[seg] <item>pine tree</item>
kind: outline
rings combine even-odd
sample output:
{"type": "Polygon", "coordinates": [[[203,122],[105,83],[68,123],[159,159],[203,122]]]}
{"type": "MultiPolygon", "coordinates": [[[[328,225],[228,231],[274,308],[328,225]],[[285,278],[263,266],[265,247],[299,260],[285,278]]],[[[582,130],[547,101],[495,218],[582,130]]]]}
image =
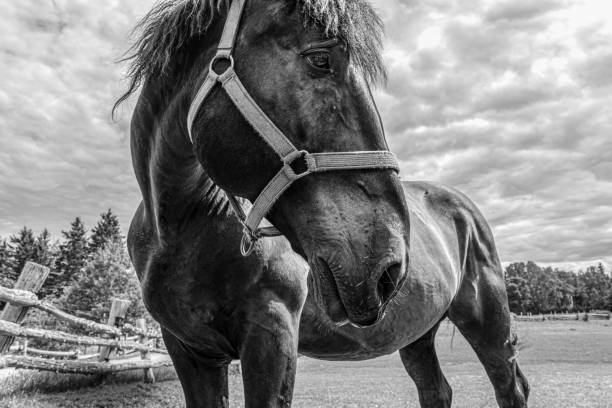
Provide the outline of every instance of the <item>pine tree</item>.
{"type": "Polygon", "coordinates": [[[10,237],[10,241],[12,248],[12,253],[13,263],[12,268],[15,275],[19,276],[26,262],[35,260],[37,253],[37,243],[32,230],[24,226],[17,234],[10,237]]]}
{"type": "Polygon", "coordinates": [[[116,241],[108,244],[96,252],[87,263],[79,277],[67,290],[62,300],[64,309],[75,311],[79,310],[88,312],[99,321],[104,321],[108,314],[113,297],[131,300],[126,319],[132,321],[145,315],[145,311],[141,296],[140,285],[134,271],[130,268],[131,264],[124,243],[116,241]]]}
{"type": "Polygon", "coordinates": [[[36,238],[34,250],[34,256],[31,261],[50,268],[53,266],[55,258],[54,250],[54,246],[51,242],[51,237],[49,231],[45,228],[36,238]]]}
{"type": "Polygon", "coordinates": [[[17,277],[12,267],[11,251],[8,242],[3,238],[0,242],[0,285],[10,287],[12,287],[17,278],[17,277]]]}
{"type": "Polygon", "coordinates": [[[53,264],[55,256],[54,246],[51,242],[51,236],[46,228],[37,236],[34,235],[32,230],[24,226],[17,235],[10,236],[10,244],[8,246],[10,266],[7,275],[9,279],[9,285],[11,288],[18,278],[27,262],[33,262],[51,268],[53,264]]]}
{"type": "Polygon", "coordinates": [[[58,256],[54,264],[54,269],[45,285],[46,289],[44,295],[48,295],[61,296],[68,285],[77,278],[85,264],[88,256],[87,247],[86,230],[81,220],[78,216],[72,223],[69,231],[62,231],[64,241],[59,245],[58,256]]]}
{"type": "Polygon", "coordinates": [[[115,214],[113,214],[111,208],[106,212],[101,214],[101,217],[96,226],[93,228],[88,247],[88,251],[91,256],[108,244],[118,241],[122,241],[123,237],[122,237],[118,219],[115,214]]]}
{"type": "Polygon", "coordinates": [[[599,262],[597,266],[597,270],[600,274],[605,275],[606,273],[604,265],[600,262],[599,262]]]}

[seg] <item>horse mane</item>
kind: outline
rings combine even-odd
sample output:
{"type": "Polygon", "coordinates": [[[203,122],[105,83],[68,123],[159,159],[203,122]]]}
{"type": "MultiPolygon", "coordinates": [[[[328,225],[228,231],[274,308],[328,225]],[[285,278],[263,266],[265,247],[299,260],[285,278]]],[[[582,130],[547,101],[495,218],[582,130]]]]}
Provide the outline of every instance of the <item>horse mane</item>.
{"type": "MultiPolygon", "coordinates": [[[[135,27],[133,34],[138,34],[137,38],[121,61],[130,63],[127,72],[129,83],[128,89],[116,102],[113,111],[136,91],[144,80],[153,77],[162,77],[168,74],[186,44],[191,38],[204,34],[222,9],[228,10],[231,0],[161,0],[149,11],[135,27]]],[[[381,54],[383,30],[382,22],[367,0],[298,0],[302,8],[304,24],[321,27],[327,35],[341,37],[347,42],[352,60],[357,68],[361,70],[370,83],[377,83],[386,81],[386,73],[381,54]]]]}
{"type": "MultiPolygon", "coordinates": [[[[132,34],[136,39],[121,61],[128,62],[127,77],[129,84],[127,91],[118,99],[113,108],[113,114],[118,106],[138,90],[141,84],[151,78],[170,77],[175,69],[179,69],[188,43],[191,39],[204,35],[220,13],[228,10],[232,0],[161,0],[137,23],[132,34]]],[[[381,54],[383,30],[382,22],[367,0],[288,0],[297,1],[301,9],[304,25],[321,27],[328,36],[340,36],[347,42],[352,61],[370,83],[377,83],[386,81],[386,73],[381,54]]],[[[208,178],[201,191],[201,200],[206,203],[209,215],[228,216],[233,213],[225,192],[208,178]]],[[[243,207],[251,205],[247,200],[239,199],[243,207]]]]}

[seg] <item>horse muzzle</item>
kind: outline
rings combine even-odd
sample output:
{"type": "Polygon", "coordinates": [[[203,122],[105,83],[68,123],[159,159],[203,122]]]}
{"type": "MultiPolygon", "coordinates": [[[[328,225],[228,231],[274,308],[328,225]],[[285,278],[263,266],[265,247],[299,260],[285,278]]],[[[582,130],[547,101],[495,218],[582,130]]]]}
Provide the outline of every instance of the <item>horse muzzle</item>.
{"type": "Polygon", "coordinates": [[[379,322],[384,316],[387,307],[400,290],[406,278],[406,264],[405,246],[402,239],[394,239],[387,242],[388,246],[383,253],[376,256],[372,254],[353,254],[341,256],[342,251],[324,251],[330,254],[318,256],[316,261],[312,264],[315,298],[321,307],[336,325],[341,326],[349,323],[356,327],[362,328],[371,326],[379,322]]]}

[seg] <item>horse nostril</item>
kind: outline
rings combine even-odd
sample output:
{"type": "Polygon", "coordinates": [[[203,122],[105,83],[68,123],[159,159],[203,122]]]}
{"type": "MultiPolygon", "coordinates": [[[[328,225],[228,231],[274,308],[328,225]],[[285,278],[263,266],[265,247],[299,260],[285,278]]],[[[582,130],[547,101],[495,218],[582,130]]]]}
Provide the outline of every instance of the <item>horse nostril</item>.
{"type": "Polygon", "coordinates": [[[380,299],[383,304],[387,303],[392,296],[393,296],[402,277],[402,263],[394,263],[387,268],[382,274],[380,279],[377,285],[377,292],[380,299]]]}

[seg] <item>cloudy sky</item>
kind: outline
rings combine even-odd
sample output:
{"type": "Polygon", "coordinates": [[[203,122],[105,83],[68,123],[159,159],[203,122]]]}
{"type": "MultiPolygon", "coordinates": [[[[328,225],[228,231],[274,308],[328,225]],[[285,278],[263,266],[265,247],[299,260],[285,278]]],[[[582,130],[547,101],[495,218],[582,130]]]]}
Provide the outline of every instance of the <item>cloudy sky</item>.
{"type": "MultiPolygon", "coordinates": [[[[476,202],[492,225],[503,261],[528,260],[578,265],[600,259],[612,264],[612,3],[607,0],[373,0],[387,26],[385,57],[389,71],[389,83],[376,93],[392,150],[400,157],[404,179],[436,180],[459,188],[476,202]]],[[[38,231],[47,226],[55,236],[78,214],[90,228],[104,209],[111,207],[119,216],[125,229],[140,198],[130,164],[128,127],[131,108],[127,104],[116,122],[110,119],[110,108],[125,86],[122,80],[122,66],[114,63],[128,45],[128,31],[153,2],[148,0],[92,2],[84,0],[0,0],[0,128],[0,235],[7,236],[26,224],[38,231]]]]}

